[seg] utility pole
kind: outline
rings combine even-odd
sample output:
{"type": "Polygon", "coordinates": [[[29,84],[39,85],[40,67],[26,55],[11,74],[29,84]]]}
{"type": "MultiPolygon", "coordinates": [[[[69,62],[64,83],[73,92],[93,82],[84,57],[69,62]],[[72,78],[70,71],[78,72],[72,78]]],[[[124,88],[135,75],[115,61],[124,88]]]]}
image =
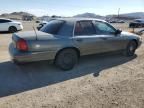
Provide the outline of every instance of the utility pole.
{"type": "Polygon", "coordinates": [[[120,8],[118,8],[118,20],[120,16],[120,8]]]}

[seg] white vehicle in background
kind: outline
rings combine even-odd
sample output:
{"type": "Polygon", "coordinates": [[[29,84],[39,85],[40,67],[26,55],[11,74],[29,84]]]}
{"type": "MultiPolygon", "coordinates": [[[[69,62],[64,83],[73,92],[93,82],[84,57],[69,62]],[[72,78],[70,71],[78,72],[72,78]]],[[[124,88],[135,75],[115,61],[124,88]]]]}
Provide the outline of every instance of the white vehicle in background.
{"type": "Polygon", "coordinates": [[[40,23],[37,28],[39,30],[45,25],[49,22],[47,21],[44,21],[40,22],[40,23]]]}
{"type": "Polygon", "coordinates": [[[58,19],[59,18],[49,18],[49,19],[41,21],[37,28],[37,30],[39,30],[50,21],[58,19]]]}
{"type": "Polygon", "coordinates": [[[0,18],[0,32],[7,32],[7,31],[11,33],[13,33],[19,31],[23,29],[23,26],[21,22],[14,21],[9,19],[0,18]]]}

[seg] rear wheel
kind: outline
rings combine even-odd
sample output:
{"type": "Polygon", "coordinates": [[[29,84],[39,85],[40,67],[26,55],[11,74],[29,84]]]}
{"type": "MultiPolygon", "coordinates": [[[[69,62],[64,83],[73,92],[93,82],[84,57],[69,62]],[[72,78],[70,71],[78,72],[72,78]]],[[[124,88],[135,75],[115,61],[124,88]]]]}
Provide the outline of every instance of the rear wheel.
{"type": "Polygon", "coordinates": [[[77,52],[73,49],[67,49],[60,51],[57,56],[55,62],[56,65],[60,68],[64,70],[69,70],[73,68],[76,64],[78,60],[78,56],[77,52]]]}
{"type": "Polygon", "coordinates": [[[13,63],[17,65],[23,65],[27,63],[23,62],[20,62],[14,59],[13,58],[12,63],[13,63]]]}
{"type": "Polygon", "coordinates": [[[124,53],[126,56],[133,56],[135,53],[135,51],[137,47],[137,45],[135,41],[130,41],[128,44],[126,49],[124,53]]]}
{"type": "Polygon", "coordinates": [[[10,33],[14,33],[17,32],[17,28],[13,26],[11,26],[10,28],[9,26],[9,31],[10,33]]]}

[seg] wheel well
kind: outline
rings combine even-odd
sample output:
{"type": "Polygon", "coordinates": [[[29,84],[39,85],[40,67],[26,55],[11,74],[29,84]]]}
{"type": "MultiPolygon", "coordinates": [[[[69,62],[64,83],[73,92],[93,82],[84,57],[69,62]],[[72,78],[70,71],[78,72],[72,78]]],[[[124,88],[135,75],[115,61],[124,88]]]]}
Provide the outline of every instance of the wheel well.
{"type": "Polygon", "coordinates": [[[10,26],[9,29],[12,27],[18,29],[14,26],[10,26]]]}
{"type": "Polygon", "coordinates": [[[72,47],[68,47],[64,48],[60,50],[56,53],[55,59],[55,61],[60,52],[62,52],[64,50],[68,49],[72,49],[76,51],[79,58],[80,56],[80,52],[78,48],[72,47]]]}

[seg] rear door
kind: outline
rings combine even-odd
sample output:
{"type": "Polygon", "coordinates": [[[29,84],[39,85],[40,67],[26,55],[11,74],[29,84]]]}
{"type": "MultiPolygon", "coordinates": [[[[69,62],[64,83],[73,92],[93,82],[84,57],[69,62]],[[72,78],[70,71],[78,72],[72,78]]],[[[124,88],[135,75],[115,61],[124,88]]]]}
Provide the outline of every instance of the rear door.
{"type": "Polygon", "coordinates": [[[8,31],[9,27],[9,22],[12,22],[10,20],[0,19],[0,31],[8,31]]]}
{"type": "Polygon", "coordinates": [[[5,30],[3,26],[4,26],[3,20],[1,18],[0,20],[0,31],[4,31],[5,30]]]}

